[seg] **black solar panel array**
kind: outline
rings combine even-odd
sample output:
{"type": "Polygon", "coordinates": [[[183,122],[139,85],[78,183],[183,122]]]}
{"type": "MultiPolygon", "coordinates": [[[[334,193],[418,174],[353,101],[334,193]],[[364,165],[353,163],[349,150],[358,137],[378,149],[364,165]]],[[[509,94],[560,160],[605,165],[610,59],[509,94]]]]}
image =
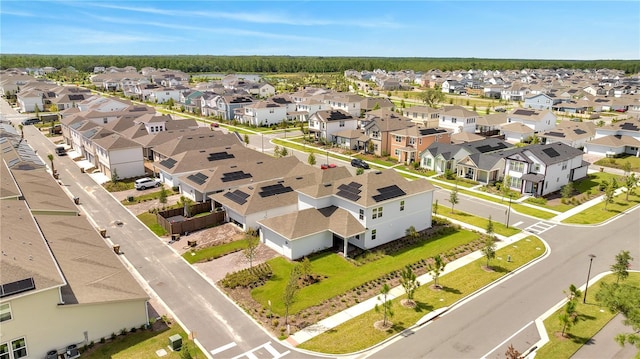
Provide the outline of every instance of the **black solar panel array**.
{"type": "Polygon", "coordinates": [[[515,111],[514,114],[519,115],[530,116],[536,113],[535,111],[529,110],[519,109],[515,111]]]}
{"type": "Polygon", "coordinates": [[[360,194],[361,192],[360,188],[362,185],[358,183],[354,182],[350,182],[349,184],[343,184],[338,187],[339,191],[335,194],[342,197],[353,201],[357,201],[361,198],[360,194]]]}
{"type": "Polygon", "coordinates": [[[294,190],[289,186],[286,187],[279,183],[278,184],[266,186],[260,188],[261,192],[259,192],[259,195],[264,198],[264,197],[268,197],[279,194],[291,192],[294,190]]]}
{"type": "Polygon", "coordinates": [[[200,185],[204,184],[208,178],[209,177],[199,172],[198,173],[190,175],[186,178],[199,185],[200,185]]]}
{"type": "Polygon", "coordinates": [[[235,156],[226,152],[218,152],[214,153],[210,153],[207,159],[209,160],[207,161],[214,161],[226,159],[234,158],[235,156]]]}
{"type": "Polygon", "coordinates": [[[575,128],[574,133],[581,135],[579,134],[583,134],[587,133],[587,132],[581,129],[576,129],[575,128]]]}
{"type": "Polygon", "coordinates": [[[0,286],[0,298],[24,292],[35,289],[35,285],[34,281],[32,277],[25,279],[4,284],[0,286]]]}
{"type": "Polygon", "coordinates": [[[177,161],[171,158],[167,158],[159,163],[161,165],[166,167],[167,168],[172,168],[175,166],[176,162],[177,161]]]}
{"type": "Polygon", "coordinates": [[[240,205],[242,205],[248,201],[246,200],[249,196],[250,195],[240,190],[234,190],[236,191],[224,193],[224,197],[225,197],[240,205]]]}
{"type": "Polygon", "coordinates": [[[331,111],[328,117],[329,120],[341,120],[351,118],[349,115],[342,112],[335,110],[337,111],[331,111]]]}
{"type": "Polygon", "coordinates": [[[73,94],[69,95],[69,100],[74,101],[80,101],[84,100],[84,95],[82,94],[73,94]]]}
{"type": "Polygon", "coordinates": [[[548,156],[552,158],[555,157],[560,156],[560,155],[555,149],[551,148],[545,148],[547,149],[543,149],[543,152],[548,155],[548,156]]]}
{"type": "Polygon", "coordinates": [[[378,190],[379,194],[375,196],[373,196],[373,199],[377,202],[379,202],[398,197],[403,196],[406,194],[405,192],[396,185],[386,186],[388,187],[379,188],[378,190]]]}
{"type": "Polygon", "coordinates": [[[553,132],[548,132],[547,135],[557,137],[565,137],[565,135],[563,133],[559,132],[555,132],[551,131],[553,132]]]}
{"type": "Polygon", "coordinates": [[[627,122],[623,124],[622,123],[621,128],[625,130],[638,131],[639,129],[640,128],[636,125],[630,122],[627,122]]]}
{"type": "Polygon", "coordinates": [[[252,175],[243,171],[234,171],[236,172],[231,172],[223,173],[223,177],[221,178],[222,182],[229,182],[252,177],[252,175]]]}

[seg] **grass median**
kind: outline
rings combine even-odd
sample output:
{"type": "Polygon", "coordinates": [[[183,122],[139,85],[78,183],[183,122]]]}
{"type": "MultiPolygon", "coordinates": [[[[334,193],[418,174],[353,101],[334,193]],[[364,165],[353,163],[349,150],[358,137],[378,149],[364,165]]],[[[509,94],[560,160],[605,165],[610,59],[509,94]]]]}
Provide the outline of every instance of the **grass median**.
{"type": "MultiPolygon", "coordinates": [[[[586,299],[587,304],[583,304],[581,300],[577,301],[576,310],[579,315],[580,321],[564,333],[568,336],[566,337],[559,336],[562,331],[562,325],[559,319],[560,314],[565,310],[563,306],[543,321],[550,341],[539,349],[536,353],[536,358],[569,358],[573,355],[610,321],[616,314],[599,305],[595,298],[597,292],[602,282],[611,283],[615,283],[615,275],[610,274],[591,286],[586,299]]],[[[625,284],[640,286],[640,273],[630,273],[629,277],[625,280],[625,284]]],[[[629,333],[632,328],[628,328],[629,333]]]]}
{"type": "MultiPolygon", "coordinates": [[[[452,212],[449,210],[443,210],[441,215],[445,217],[469,224],[482,229],[486,229],[488,225],[489,221],[487,218],[480,217],[461,211],[455,210],[457,211],[452,212]]],[[[494,219],[492,219],[493,228],[495,233],[501,235],[508,237],[520,233],[521,231],[520,229],[512,227],[507,228],[504,224],[498,222],[494,219]]]]}
{"type": "Polygon", "coordinates": [[[596,224],[601,223],[634,207],[640,204],[640,195],[634,193],[628,195],[628,202],[626,199],[626,193],[622,193],[614,198],[612,203],[608,203],[605,210],[605,202],[603,201],[582,211],[579,213],[564,220],[563,223],[582,224],[596,224]]]}
{"type": "Polygon", "coordinates": [[[408,308],[401,305],[400,300],[407,299],[405,295],[393,300],[394,316],[389,319],[394,324],[391,329],[384,331],[374,328],[374,323],[382,319],[382,314],[371,310],[355,318],[309,340],[301,344],[299,348],[323,353],[338,354],[351,353],[368,348],[377,343],[399,333],[413,325],[421,318],[433,310],[451,305],[487,285],[540,256],[545,252],[545,246],[540,240],[532,236],[502,248],[496,252],[496,259],[491,262],[492,271],[487,271],[482,268],[486,263],[486,258],[481,258],[459,269],[440,277],[439,283],[443,288],[435,291],[429,283],[424,283],[416,290],[414,299],[418,305],[414,308],[408,308]],[[511,255],[511,261],[507,262],[506,257],[511,255]]]}

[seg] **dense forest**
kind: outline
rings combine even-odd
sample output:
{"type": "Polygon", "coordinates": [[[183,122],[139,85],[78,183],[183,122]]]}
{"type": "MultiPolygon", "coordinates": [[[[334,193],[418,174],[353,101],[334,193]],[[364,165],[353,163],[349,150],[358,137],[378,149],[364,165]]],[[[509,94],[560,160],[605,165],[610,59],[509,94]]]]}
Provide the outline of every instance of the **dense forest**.
{"type": "Polygon", "coordinates": [[[290,56],[217,56],[199,55],[131,56],[51,55],[0,54],[0,68],[35,68],[51,66],[59,69],[70,66],[80,71],[92,72],[95,66],[114,67],[134,66],[138,69],[146,67],[177,69],[189,73],[226,72],[288,73],[307,72],[313,73],[332,72],[341,72],[348,69],[365,70],[384,69],[388,71],[402,70],[427,71],[434,69],[445,71],[465,69],[506,70],[533,68],[601,69],[605,68],[623,70],[626,74],[640,73],[640,60],[542,60],[508,59],[448,58],[393,58],[371,57],[312,57],[290,56]]]}

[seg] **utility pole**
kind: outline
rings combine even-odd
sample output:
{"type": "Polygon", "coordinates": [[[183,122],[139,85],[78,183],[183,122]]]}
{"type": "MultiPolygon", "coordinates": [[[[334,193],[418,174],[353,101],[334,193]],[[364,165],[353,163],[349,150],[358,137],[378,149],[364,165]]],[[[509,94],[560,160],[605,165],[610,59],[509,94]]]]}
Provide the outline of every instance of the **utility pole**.
{"type": "Polygon", "coordinates": [[[589,254],[589,258],[590,260],[588,270],[588,274],[586,283],[585,288],[583,300],[583,304],[586,304],[586,300],[588,287],[589,284],[590,274],[591,269],[593,260],[596,256],[593,254],[589,254]]]}

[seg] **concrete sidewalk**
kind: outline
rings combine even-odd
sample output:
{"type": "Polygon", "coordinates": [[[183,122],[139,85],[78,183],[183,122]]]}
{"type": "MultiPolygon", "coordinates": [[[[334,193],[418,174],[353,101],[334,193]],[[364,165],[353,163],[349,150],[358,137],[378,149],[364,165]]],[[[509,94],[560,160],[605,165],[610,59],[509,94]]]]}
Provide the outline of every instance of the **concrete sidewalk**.
{"type": "MultiPolygon", "coordinates": [[[[291,344],[296,346],[313,338],[333,328],[373,309],[378,303],[377,295],[347,309],[299,331],[291,335],[287,340],[291,344]]],[[[481,251],[476,251],[466,256],[448,263],[441,275],[442,276],[454,271],[484,256],[481,251]]],[[[513,236],[507,238],[498,236],[501,241],[497,243],[497,250],[526,237],[531,234],[525,232],[521,232],[513,236]]],[[[388,299],[392,300],[404,294],[404,287],[398,286],[391,289],[388,295],[388,299]]],[[[434,317],[447,308],[441,308],[428,314],[417,323],[425,322],[434,317]]],[[[427,273],[417,278],[419,282],[423,285],[433,281],[433,277],[427,273]]],[[[469,229],[484,231],[474,227],[469,229]]],[[[455,223],[459,223],[458,222],[451,220],[455,223]]]]}
{"type": "MultiPolygon", "coordinates": [[[[600,196],[586,202],[572,208],[548,220],[550,222],[555,222],[559,223],[564,220],[587,209],[600,203],[604,201],[604,196],[600,196]]],[[[626,187],[621,187],[614,191],[614,197],[626,191],[626,187]]]]}

